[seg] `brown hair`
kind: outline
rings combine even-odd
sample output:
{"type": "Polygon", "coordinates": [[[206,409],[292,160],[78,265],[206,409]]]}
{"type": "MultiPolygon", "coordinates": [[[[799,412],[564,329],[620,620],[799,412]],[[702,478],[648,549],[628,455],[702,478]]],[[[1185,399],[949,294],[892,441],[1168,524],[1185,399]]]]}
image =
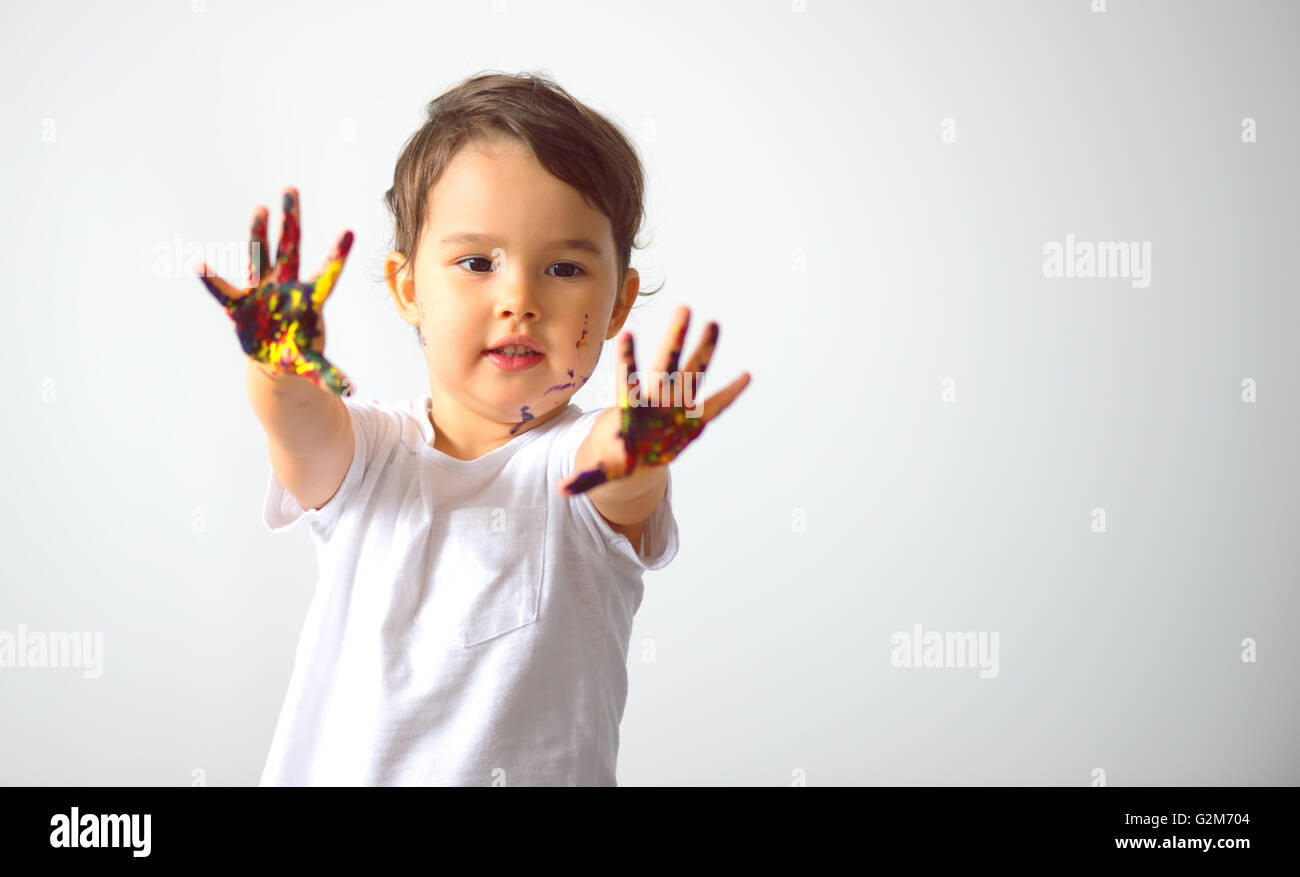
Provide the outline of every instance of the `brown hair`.
{"type": "MultiPolygon", "coordinates": [[[[633,145],[613,122],[579,102],[546,73],[510,74],[485,72],[466,79],[427,104],[425,123],[407,140],[395,168],[392,188],[385,193],[385,201],[394,218],[394,249],[404,254],[412,268],[425,223],[429,194],[457,150],[468,142],[489,141],[498,137],[514,138],[530,148],[542,166],[552,175],[580,191],[589,207],[593,204],[610,219],[618,266],[616,281],[619,289],[630,263],[631,252],[644,217],[644,170],[633,145]]],[[[637,293],[647,296],[658,290],[637,293]]]]}

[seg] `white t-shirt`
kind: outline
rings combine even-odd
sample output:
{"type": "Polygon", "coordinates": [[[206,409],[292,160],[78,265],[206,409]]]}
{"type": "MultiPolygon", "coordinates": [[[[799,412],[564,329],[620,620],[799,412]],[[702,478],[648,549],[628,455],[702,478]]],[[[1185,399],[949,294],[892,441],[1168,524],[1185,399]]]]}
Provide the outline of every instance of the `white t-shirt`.
{"type": "Polygon", "coordinates": [[[558,497],[555,486],[573,474],[574,455],[601,410],[584,412],[572,404],[549,422],[521,433],[477,460],[457,460],[434,448],[427,398],[395,403],[340,397],[349,410],[356,440],[354,457],[338,492],[320,508],[303,510],[271,471],[262,519],[274,533],[308,522],[321,571],[298,644],[291,678],[260,783],[264,785],[614,785],[620,725],[627,697],[627,656],[632,622],[643,596],[642,571],[664,568],[677,553],[678,531],[671,507],[671,476],[663,499],[646,522],[640,554],[602,518],[587,496],[558,497]]]}

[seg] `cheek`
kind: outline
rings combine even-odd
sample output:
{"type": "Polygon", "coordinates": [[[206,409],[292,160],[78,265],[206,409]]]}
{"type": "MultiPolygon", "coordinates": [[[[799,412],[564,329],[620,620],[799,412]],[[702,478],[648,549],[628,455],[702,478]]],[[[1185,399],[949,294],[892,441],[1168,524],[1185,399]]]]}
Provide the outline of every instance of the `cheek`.
{"type": "Polygon", "coordinates": [[[481,331],[470,328],[467,324],[452,322],[430,322],[427,333],[431,358],[449,366],[461,365],[478,359],[482,353],[481,331]]]}
{"type": "Polygon", "coordinates": [[[610,305],[605,296],[590,296],[568,320],[569,333],[571,337],[568,341],[568,348],[571,353],[581,355],[584,359],[589,355],[596,356],[603,340],[603,331],[608,323],[610,305]]]}
{"type": "Polygon", "coordinates": [[[556,357],[553,366],[563,377],[564,383],[572,383],[574,393],[591,381],[598,379],[597,371],[602,348],[601,347],[599,334],[593,330],[589,319],[586,338],[581,346],[577,346],[577,341],[581,336],[580,328],[573,340],[568,343],[560,356],[556,357]]]}
{"type": "Polygon", "coordinates": [[[598,351],[596,326],[599,314],[593,312],[595,307],[582,305],[564,314],[557,329],[552,335],[557,341],[554,359],[565,368],[584,369],[589,370],[598,351]]]}
{"type": "Polygon", "coordinates": [[[463,298],[454,296],[440,296],[435,294],[422,298],[419,313],[420,322],[432,356],[444,361],[480,352],[484,322],[472,313],[463,298]]]}

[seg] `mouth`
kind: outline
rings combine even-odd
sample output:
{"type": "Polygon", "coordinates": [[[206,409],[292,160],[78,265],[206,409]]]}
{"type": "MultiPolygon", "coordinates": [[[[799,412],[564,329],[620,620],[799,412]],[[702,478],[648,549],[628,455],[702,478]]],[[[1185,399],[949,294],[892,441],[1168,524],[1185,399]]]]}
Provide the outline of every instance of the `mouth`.
{"type": "Polygon", "coordinates": [[[483,354],[492,364],[505,371],[521,371],[532,367],[540,362],[544,358],[544,354],[521,345],[512,345],[507,347],[485,350],[483,354]]]}

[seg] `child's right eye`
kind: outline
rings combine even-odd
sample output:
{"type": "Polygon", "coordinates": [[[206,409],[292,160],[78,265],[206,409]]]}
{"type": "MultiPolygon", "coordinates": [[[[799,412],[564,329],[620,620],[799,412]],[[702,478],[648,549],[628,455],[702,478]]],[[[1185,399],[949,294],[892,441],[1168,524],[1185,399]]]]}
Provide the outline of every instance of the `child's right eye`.
{"type": "MultiPolygon", "coordinates": [[[[484,257],[468,257],[454,264],[460,265],[466,262],[483,262],[487,264],[489,271],[492,264],[491,260],[484,257]]],[[[484,271],[476,271],[469,269],[471,273],[488,273],[484,271]]]]}

